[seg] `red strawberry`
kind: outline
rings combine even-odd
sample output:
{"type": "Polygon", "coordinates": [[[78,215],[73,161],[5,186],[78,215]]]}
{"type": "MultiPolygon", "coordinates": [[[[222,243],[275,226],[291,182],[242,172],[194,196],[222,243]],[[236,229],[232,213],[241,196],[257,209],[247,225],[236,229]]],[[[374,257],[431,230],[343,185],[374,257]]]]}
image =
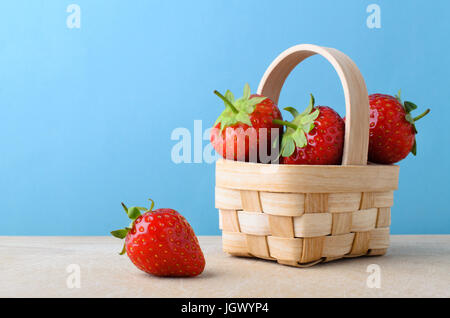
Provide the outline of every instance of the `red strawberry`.
{"type": "Polygon", "coordinates": [[[141,215],[140,210],[146,210],[145,208],[137,207],[127,208],[122,202],[122,205],[132,222],[128,228],[110,232],[112,235],[121,239],[126,238],[124,248],[120,254],[122,255],[126,252],[128,256],[135,266],[148,273],[158,276],[196,276],[203,272],[205,265],[205,260],[198,241],[192,228],[183,216],[173,209],[159,209],[152,211],[154,203],[151,199],[152,203],[150,209],[141,215]]]}
{"type": "Polygon", "coordinates": [[[278,140],[281,133],[281,126],[273,123],[273,119],[282,119],[281,113],[276,105],[268,98],[258,95],[250,95],[250,87],[246,83],[243,97],[236,100],[231,92],[227,91],[224,96],[217,91],[213,92],[224,101],[226,108],[218,118],[211,133],[211,143],[216,151],[224,158],[237,161],[268,162],[272,153],[272,141],[278,140]],[[263,154],[260,152],[262,147],[266,147],[267,151],[263,154]],[[276,128],[276,134],[271,130],[276,128]]]}
{"type": "Polygon", "coordinates": [[[418,107],[415,104],[407,101],[402,104],[399,96],[394,97],[389,95],[377,94],[369,95],[370,109],[370,126],[369,149],[368,157],[371,162],[383,164],[390,164],[395,163],[403,159],[411,152],[416,156],[416,146],[415,135],[417,131],[415,126],[415,122],[430,112],[429,108],[422,114],[414,118],[411,116],[410,112],[418,107]]]}
{"type": "Polygon", "coordinates": [[[282,159],[281,163],[286,164],[295,164],[299,165],[303,164],[314,165],[336,165],[341,163],[343,150],[345,124],[342,118],[332,108],[325,106],[320,106],[314,107],[314,98],[312,94],[310,103],[306,110],[300,114],[292,106],[284,109],[288,111],[295,117],[291,122],[274,121],[287,126],[287,129],[283,136],[281,147],[281,153],[282,159]]]}

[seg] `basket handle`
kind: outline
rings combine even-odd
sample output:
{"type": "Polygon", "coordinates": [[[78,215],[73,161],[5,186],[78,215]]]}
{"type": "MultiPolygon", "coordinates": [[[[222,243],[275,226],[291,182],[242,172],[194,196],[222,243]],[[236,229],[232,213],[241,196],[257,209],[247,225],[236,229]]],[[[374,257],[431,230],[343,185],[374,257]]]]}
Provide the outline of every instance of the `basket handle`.
{"type": "Polygon", "coordinates": [[[346,109],[346,118],[345,135],[342,165],[367,165],[369,133],[369,105],[368,94],[365,82],[359,70],[353,61],[345,54],[335,49],[308,44],[301,44],[289,48],[278,56],[267,69],[259,84],[258,93],[271,99],[277,104],[282,87],[287,77],[296,66],[308,57],[318,54],[326,58],[333,66],[338,74],[344,90],[346,109]]]}

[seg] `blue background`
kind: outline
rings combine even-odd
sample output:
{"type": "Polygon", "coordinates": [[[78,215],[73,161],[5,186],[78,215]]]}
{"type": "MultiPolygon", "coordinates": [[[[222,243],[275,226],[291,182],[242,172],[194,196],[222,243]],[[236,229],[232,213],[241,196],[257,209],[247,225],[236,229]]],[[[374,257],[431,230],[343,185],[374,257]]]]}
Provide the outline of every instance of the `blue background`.
{"type": "MultiPolygon", "coordinates": [[[[246,81],[255,90],[266,68],[279,53],[297,43],[311,43],[338,48],[352,57],[365,77],[369,92],[394,93],[401,88],[404,98],[418,104],[422,110],[429,106],[433,112],[418,124],[418,156],[401,161],[399,190],[395,194],[391,232],[395,234],[450,233],[450,215],[448,199],[450,140],[446,122],[450,116],[449,62],[450,2],[446,0],[420,1],[235,1],[80,1],[1,1],[0,9],[0,235],[104,235],[127,224],[127,219],[120,206],[121,201],[134,205],[144,205],[151,196],[159,207],[172,207],[184,214],[199,235],[218,235],[218,214],[214,207],[214,164],[174,164],[171,159],[171,149],[177,143],[169,138],[176,127],[185,127],[193,132],[193,120],[201,119],[206,130],[213,122],[224,106],[211,91],[231,89],[239,95],[246,81]],[[368,29],[366,7],[373,2],[381,6],[382,29],[368,29]],[[67,7],[71,2],[81,6],[81,29],[70,29],[66,27],[67,7]]],[[[321,57],[312,57],[292,73],[282,93],[279,106],[306,107],[309,92],[314,92],[318,104],[333,106],[344,116],[344,97],[336,72],[321,57]]]]}

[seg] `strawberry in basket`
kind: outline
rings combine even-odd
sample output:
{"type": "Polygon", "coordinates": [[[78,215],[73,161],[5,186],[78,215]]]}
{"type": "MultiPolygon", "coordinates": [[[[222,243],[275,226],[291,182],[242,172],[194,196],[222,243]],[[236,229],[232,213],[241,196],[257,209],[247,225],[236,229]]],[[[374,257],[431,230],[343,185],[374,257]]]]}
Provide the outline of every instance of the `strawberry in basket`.
{"type": "Polygon", "coordinates": [[[344,120],[340,117],[338,113],[331,108],[326,106],[314,106],[315,101],[312,93],[310,103],[303,113],[300,113],[295,109],[291,107],[284,108],[294,116],[294,119],[290,122],[275,120],[274,122],[287,126],[286,131],[283,136],[281,144],[281,162],[284,164],[295,164],[299,165],[303,164],[312,165],[336,165],[341,163],[343,150],[345,126],[344,120]]]}
{"type": "Polygon", "coordinates": [[[161,209],[153,210],[154,202],[150,200],[152,203],[150,209],[139,207],[133,207],[127,208],[122,202],[122,205],[127,215],[132,221],[129,227],[111,232],[113,236],[121,239],[125,239],[125,243],[121,255],[126,253],[135,266],[145,272],[158,276],[196,276],[203,272],[205,265],[205,259],[196,236],[192,228],[183,216],[173,209],[161,209]],[[146,211],[141,216],[141,211],[146,211]]]}
{"type": "Polygon", "coordinates": [[[374,94],[369,96],[370,108],[370,126],[369,149],[369,161],[382,164],[390,164],[395,163],[405,158],[410,152],[416,155],[416,144],[415,135],[418,134],[414,123],[429,113],[430,109],[418,116],[413,118],[410,112],[418,107],[414,103],[406,101],[402,103],[399,92],[398,96],[393,96],[381,94],[374,94]]]}
{"type": "Polygon", "coordinates": [[[281,113],[273,101],[268,98],[262,96],[250,94],[250,88],[247,83],[244,88],[244,93],[241,98],[235,99],[234,95],[229,90],[223,95],[217,91],[213,91],[218,97],[222,99],[225,105],[225,109],[216,121],[210,137],[211,143],[216,151],[224,158],[237,161],[246,161],[267,163],[273,154],[277,155],[273,149],[273,145],[277,146],[282,129],[281,125],[273,123],[274,119],[282,120],[281,113]],[[266,149],[265,153],[261,153],[262,148],[266,149]]]}

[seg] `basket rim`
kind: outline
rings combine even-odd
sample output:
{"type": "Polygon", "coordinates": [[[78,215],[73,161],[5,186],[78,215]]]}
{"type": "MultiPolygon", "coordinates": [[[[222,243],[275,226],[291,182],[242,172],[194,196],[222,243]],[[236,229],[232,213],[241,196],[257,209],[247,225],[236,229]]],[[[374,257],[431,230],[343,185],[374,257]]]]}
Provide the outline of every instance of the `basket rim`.
{"type": "Polygon", "coordinates": [[[262,167],[271,166],[276,166],[281,167],[278,169],[298,169],[305,168],[309,169],[314,168],[326,168],[330,167],[334,168],[361,167],[400,167],[396,164],[380,164],[369,162],[365,165],[332,165],[334,164],[326,165],[309,165],[305,164],[301,165],[294,164],[268,163],[262,163],[242,161],[232,160],[227,159],[223,158],[219,158],[216,162],[223,161],[227,163],[236,163],[246,165],[250,165],[262,167]],[[292,167],[294,168],[287,168],[292,167]]]}
{"type": "Polygon", "coordinates": [[[398,188],[399,170],[399,165],[374,165],[298,165],[266,164],[219,159],[216,163],[216,186],[230,189],[275,192],[298,193],[331,193],[354,192],[380,192],[393,191],[398,188]]]}

